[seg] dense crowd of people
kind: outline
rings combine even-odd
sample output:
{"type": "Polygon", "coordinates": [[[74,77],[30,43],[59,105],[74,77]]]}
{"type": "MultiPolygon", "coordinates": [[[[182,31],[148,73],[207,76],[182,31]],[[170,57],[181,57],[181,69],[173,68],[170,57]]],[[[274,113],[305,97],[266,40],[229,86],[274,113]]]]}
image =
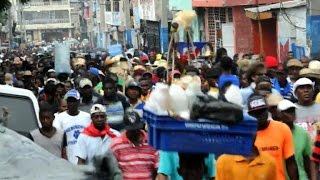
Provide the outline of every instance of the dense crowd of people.
{"type": "Polygon", "coordinates": [[[219,48],[215,56],[210,55],[203,58],[205,63],[195,66],[188,58],[195,58],[194,54],[176,57],[176,63],[173,70],[171,65],[172,59],[164,55],[151,52],[146,54],[138,50],[111,57],[106,52],[94,57],[83,54],[70,53],[71,73],[57,72],[53,53],[38,54],[36,49],[10,52],[3,50],[0,55],[0,84],[27,89],[33,92],[39,102],[41,128],[31,131],[28,137],[33,141],[57,157],[67,159],[71,164],[96,166],[98,162],[102,163],[109,172],[104,175],[110,179],[156,179],[160,180],[169,179],[176,180],[183,179],[187,180],[208,179],[224,180],[243,179],[274,179],[281,180],[286,179],[317,180],[320,160],[320,120],[320,60],[311,60],[307,57],[298,60],[293,58],[292,52],[288,53],[287,59],[280,61],[276,57],[247,54],[238,54],[230,58],[224,48],[219,48]],[[246,156],[225,154],[218,157],[213,154],[204,154],[192,155],[184,153],[156,150],[147,143],[147,126],[143,119],[143,108],[151,93],[153,85],[159,82],[171,84],[184,75],[199,76],[202,84],[201,88],[204,93],[219,99],[224,92],[232,85],[237,87],[242,97],[242,105],[244,112],[257,119],[258,127],[250,155],[246,156]]]}

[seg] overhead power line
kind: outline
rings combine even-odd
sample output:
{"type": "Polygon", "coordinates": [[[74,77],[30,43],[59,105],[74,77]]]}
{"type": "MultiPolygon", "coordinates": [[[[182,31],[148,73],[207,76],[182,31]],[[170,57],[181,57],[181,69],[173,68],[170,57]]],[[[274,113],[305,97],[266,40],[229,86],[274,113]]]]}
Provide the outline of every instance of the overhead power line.
{"type": "Polygon", "coordinates": [[[280,0],[280,12],[284,20],[288,22],[290,24],[299,30],[304,31],[306,30],[306,28],[298,26],[294,23],[292,21],[288,15],[284,7],[282,0],[280,0]]]}

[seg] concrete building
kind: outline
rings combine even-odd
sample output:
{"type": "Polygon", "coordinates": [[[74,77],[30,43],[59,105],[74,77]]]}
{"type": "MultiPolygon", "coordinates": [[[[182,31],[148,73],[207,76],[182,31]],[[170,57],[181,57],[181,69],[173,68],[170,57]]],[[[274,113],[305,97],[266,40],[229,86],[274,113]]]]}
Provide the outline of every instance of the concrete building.
{"type": "Polygon", "coordinates": [[[17,8],[16,14],[17,20],[17,30],[23,33],[27,41],[44,41],[49,42],[55,40],[62,40],[63,38],[67,38],[72,37],[72,33],[73,27],[71,19],[71,8],[69,0],[31,0],[27,5],[21,6],[20,4],[16,4],[17,8]]]}
{"type": "Polygon", "coordinates": [[[80,20],[82,13],[82,3],[78,0],[70,0],[71,14],[70,12],[71,18],[71,25],[73,26],[72,37],[76,38],[77,40],[80,37],[81,40],[81,31],[83,26],[81,26],[80,20]]]}
{"type": "Polygon", "coordinates": [[[307,43],[310,48],[310,54],[311,58],[316,59],[320,59],[320,34],[319,36],[320,28],[320,1],[318,0],[308,0],[307,9],[307,27],[306,31],[307,35],[307,43]]]}
{"type": "MultiPolygon", "coordinates": [[[[304,1],[288,1],[286,2],[278,3],[267,5],[262,5],[258,8],[254,7],[245,9],[247,16],[255,21],[254,17],[259,11],[262,25],[263,43],[266,47],[264,49],[266,53],[270,53],[277,49],[277,55],[280,62],[286,59],[287,53],[292,50],[295,58],[300,59],[305,55],[310,56],[310,47],[307,45],[306,28],[307,3],[304,1]]],[[[260,45],[253,48],[255,52],[259,51],[260,45]]],[[[255,34],[259,34],[256,31],[255,34]]]]}
{"type": "Polygon", "coordinates": [[[228,51],[229,56],[233,56],[233,54],[243,52],[251,52],[256,54],[260,53],[277,57],[281,60],[288,50],[296,50],[297,57],[301,56],[308,53],[308,48],[306,44],[305,26],[306,8],[304,0],[298,0],[287,2],[289,0],[282,0],[280,4],[278,0],[221,0],[210,1],[196,0],[192,0],[192,7],[204,11],[205,27],[205,35],[206,41],[211,42],[216,48],[221,47],[225,47],[228,51]],[[259,21],[261,25],[261,34],[259,28],[259,21]],[[287,22],[288,21],[287,15],[292,23],[287,22]],[[284,9],[280,7],[285,6],[284,9]],[[285,10],[286,14],[283,14],[285,10]]]}
{"type": "MultiPolygon", "coordinates": [[[[193,10],[192,1],[193,0],[169,0],[169,10],[171,11],[173,18],[175,13],[182,10],[193,10]]],[[[194,18],[193,22],[192,23],[192,38],[194,42],[199,42],[204,40],[203,36],[204,35],[200,32],[204,30],[203,23],[205,21],[199,21],[198,17],[200,17],[198,12],[198,16],[194,18]]],[[[185,32],[181,27],[179,30],[179,42],[185,42],[186,40],[186,36],[185,32]]]]}
{"type": "Polygon", "coordinates": [[[106,39],[108,45],[112,44],[116,42],[117,43],[124,44],[126,40],[125,31],[126,30],[124,5],[124,0],[106,0],[105,3],[105,27],[101,28],[104,29],[106,33],[107,34],[106,39]]]}

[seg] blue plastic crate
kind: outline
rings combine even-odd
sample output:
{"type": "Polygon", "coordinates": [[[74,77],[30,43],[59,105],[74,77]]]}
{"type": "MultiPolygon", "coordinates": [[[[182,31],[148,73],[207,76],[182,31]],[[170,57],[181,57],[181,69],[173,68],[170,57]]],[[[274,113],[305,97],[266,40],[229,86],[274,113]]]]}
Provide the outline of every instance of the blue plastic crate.
{"type": "Polygon", "coordinates": [[[253,137],[257,130],[257,121],[245,116],[245,119],[239,123],[229,124],[213,121],[208,122],[188,121],[177,120],[169,116],[160,116],[148,111],[144,111],[143,116],[144,120],[148,123],[148,141],[150,145],[159,150],[174,151],[190,153],[212,153],[216,155],[227,154],[249,155],[251,150],[253,137]]]}

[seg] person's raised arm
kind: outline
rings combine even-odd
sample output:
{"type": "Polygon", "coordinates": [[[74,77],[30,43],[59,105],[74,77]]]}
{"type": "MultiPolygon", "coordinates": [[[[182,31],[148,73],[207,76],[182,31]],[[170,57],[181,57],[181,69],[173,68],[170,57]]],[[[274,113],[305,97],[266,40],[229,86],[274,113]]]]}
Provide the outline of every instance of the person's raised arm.
{"type": "Polygon", "coordinates": [[[318,180],[318,173],[319,167],[319,163],[314,161],[311,161],[310,169],[311,173],[311,180],[318,180]]]}
{"type": "Polygon", "coordinates": [[[282,150],[283,152],[283,156],[285,160],[286,168],[290,180],[299,180],[299,176],[297,164],[295,160],[294,154],[294,150],[293,137],[292,133],[288,126],[285,126],[282,131],[284,138],[282,150]]]}
{"type": "Polygon", "coordinates": [[[63,138],[62,144],[61,155],[62,158],[68,160],[67,153],[67,148],[66,150],[67,146],[67,142],[66,133],[64,133],[63,138]]]}
{"type": "Polygon", "coordinates": [[[305,169],[305,173],[306,172],[309,179],[311,179],[311,164],[310,157],[308,156],[303,156],[303,161],[305,169]]]}
{"type": "Polygon", "coordinates": [[[294,155],[290,157],[285,160],[286,165],[286,169],[289,177],[290,179],[291,180],[299,180],[298,168],[295,160],[294,155]]]}

